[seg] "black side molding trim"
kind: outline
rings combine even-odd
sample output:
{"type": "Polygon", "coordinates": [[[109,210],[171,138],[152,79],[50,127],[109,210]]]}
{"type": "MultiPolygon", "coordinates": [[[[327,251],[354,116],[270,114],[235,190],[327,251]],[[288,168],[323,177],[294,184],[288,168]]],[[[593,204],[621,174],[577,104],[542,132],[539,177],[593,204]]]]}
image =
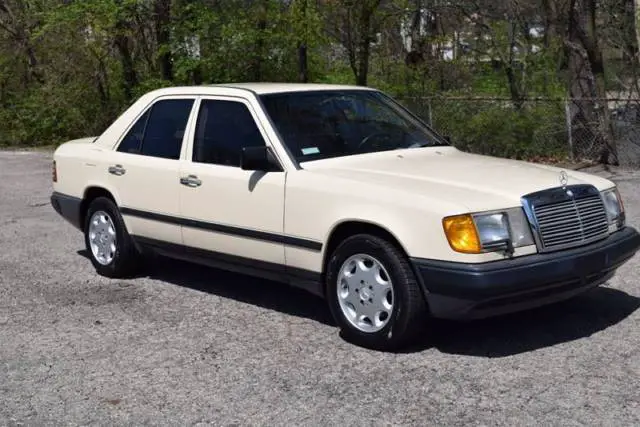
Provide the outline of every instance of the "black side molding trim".
{"type": "Polygon", "coordinates": [[[291,267],[281,264],[273,263],[222,253],[167,242],[140,236],[131,236],[135,243],[144,250],[149,250],[165,256],[220,269],[253,276],[289,284],[294,287],[299,288],[320,297],[324,298],[321,273],[291,267]]]}
{"type": "Polygon", "coordinates": [[[319,252],[322,250],[323,244],[316,241],[279,234],[253,230],[237,227],[177,217],[139,210],[125,207],[121,207],[120,210],[123,215],[128,215],[151,220],[193,228],[243,237],[274,243],[280,243],[288,246],[301,248],[319,252]]]}

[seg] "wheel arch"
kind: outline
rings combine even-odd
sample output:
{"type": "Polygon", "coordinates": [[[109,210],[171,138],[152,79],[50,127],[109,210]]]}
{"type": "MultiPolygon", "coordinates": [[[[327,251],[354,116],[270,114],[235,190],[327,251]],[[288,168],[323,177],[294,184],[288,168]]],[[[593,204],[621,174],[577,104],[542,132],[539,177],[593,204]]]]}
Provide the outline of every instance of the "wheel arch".
{"type": "Polygon", "coordinates": [[[90,185],[84,190],[82,200],[80,206],[80,224],[84,224],[86,219],[86,215],[88,211],[90,205],[92,201],[99,197],[104,197],[108,198],[118,205],[117,201],[112,192],[104,187],[99,185],[90,185]]]}
{"type": "Polygon", "coordinates": [[[369,234],[383,238],[396,246],[406,257],[408,252],[397,236],[386,227],[374,222],[357,219],[350,219],[337,222],[332,228],[328,235],[324,248],[322,259],[322,275],[325,277],[329,260],[331,255],[339,244],[347,238],[359,234],[369,234]]]}

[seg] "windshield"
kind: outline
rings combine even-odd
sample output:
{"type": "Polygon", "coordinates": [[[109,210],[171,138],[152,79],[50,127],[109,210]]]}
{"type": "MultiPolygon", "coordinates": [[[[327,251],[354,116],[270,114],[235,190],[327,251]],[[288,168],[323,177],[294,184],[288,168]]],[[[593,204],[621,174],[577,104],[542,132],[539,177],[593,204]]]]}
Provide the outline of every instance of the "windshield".
{"type": "Polygon", "coordinates": [[[287,147],[298,162],[302,162],[367,153],[401,149],[448,145],[445,139],[435,133],[423,123],[390,98],[380,92],[365,90],[342,90],[280,93],[264,95],[260,97],[269,115],[287,147]]]}

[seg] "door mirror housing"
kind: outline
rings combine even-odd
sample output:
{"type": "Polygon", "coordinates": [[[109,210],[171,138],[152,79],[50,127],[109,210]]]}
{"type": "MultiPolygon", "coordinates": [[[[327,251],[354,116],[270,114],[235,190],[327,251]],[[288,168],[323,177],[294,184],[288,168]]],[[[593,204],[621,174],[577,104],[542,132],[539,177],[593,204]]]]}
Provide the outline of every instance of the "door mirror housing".
{"type": "Polygon", "coordinates": [[[241,157],[241,168],[244,170],[271,172],[282,172],[282,167],[276,159],[270,147],[262,146],[256,147],[243,147],[241,157]]]}

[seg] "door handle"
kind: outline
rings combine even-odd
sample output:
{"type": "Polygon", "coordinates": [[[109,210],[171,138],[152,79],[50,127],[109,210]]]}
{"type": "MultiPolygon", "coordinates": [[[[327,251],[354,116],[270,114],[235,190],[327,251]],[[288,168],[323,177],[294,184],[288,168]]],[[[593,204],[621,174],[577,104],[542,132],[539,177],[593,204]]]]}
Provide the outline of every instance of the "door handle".
{"type": "Polygon", "coordinates": [[[108,169],[108,173],[118,176],[124,175],[126,172],[126,171],[122,166],[118,164],[119,165],[111,166],[108,169]]]}
{"type": "Polygon", "coordinates": [[[193,175],[189,175],[189,176],[180,178],[180,183],[183,185],[191,187],[196,187],[201,186],[202,182],[197,176],[193,175]]]}

